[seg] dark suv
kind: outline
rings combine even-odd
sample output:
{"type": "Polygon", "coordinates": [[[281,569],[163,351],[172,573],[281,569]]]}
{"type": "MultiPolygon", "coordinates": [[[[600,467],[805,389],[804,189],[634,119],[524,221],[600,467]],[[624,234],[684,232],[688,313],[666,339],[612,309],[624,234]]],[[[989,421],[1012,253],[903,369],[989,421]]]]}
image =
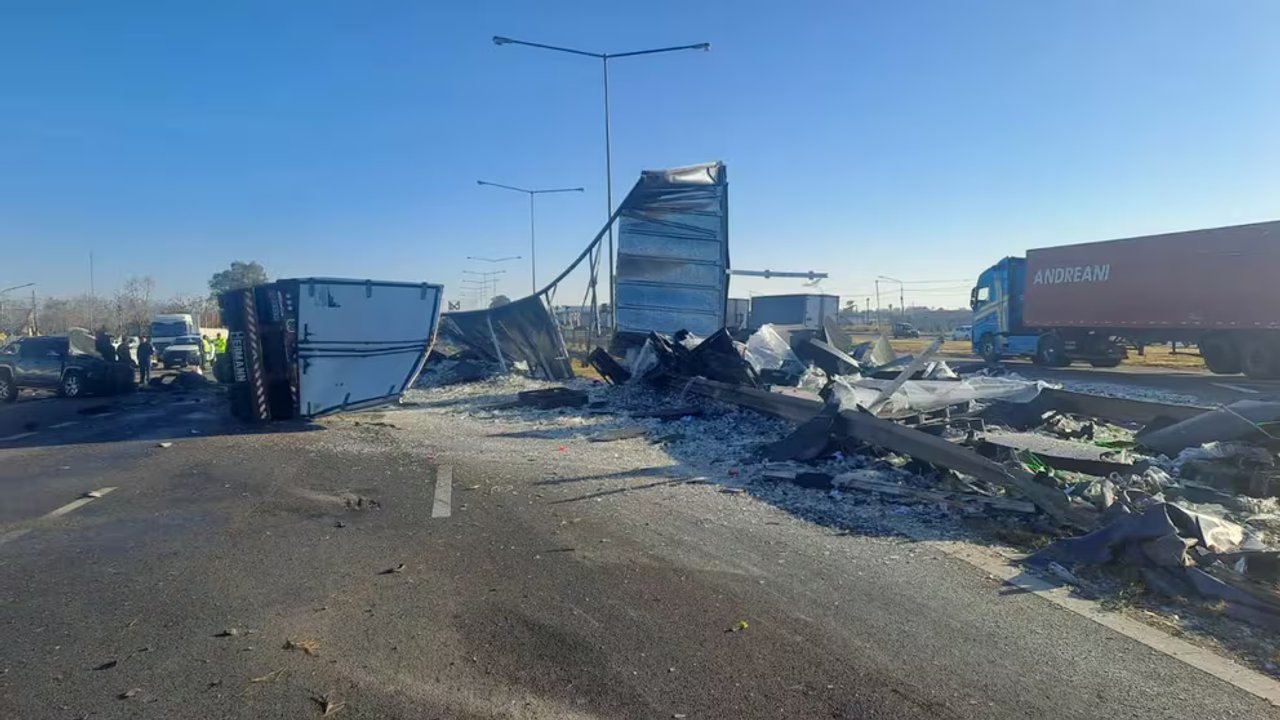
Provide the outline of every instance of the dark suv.
{"type": "Polygon", "coordinates": [[[67,397],[78,397],[89,392],[116,392],[134,387],[132,369],[128,364],[107,362],[100,355],[73,351],[68,336],[49,336],[19,338],[0,348],[0,401],[11,402],[17,398],[19,388],[40,388],[57,390],[60,395],[67,397]]]}

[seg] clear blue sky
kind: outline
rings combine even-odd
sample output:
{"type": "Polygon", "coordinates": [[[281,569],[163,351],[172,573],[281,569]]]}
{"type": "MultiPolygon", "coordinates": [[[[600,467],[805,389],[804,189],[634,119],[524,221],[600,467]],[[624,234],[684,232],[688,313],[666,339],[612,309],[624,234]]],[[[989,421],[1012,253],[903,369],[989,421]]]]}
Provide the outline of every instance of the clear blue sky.
{"type": "MultiPolygon", "coordinates": [[[[960,283],[917,286],[907,299],[960,305],[969,279],[998,258],[1036,246],[1271,219],[1280,216],[1280,4],[1272,0],[1184,1],[742,3],[686,2],[62,2],[2,0],[0,15],[0,286],[35,281],[46,295],[88,290],[87,255],[95,250],[99,290],[115,288],[128,274],[153,274],[162,293],[203,292],[208,276],[234,259],[259,260],[273,276],[319,275],[431,280],[456,290],[467,254],[527,254],[526,205],[521,197],[475,186],[479,178],[520,185],[584,185],[586,194],[548,197],[540,203],[540,277],[562,268],[600,227],[604,205],[600,67],[593,60],[491,44],[493,34],[609,52],[708,41],[714,50],[616,61],[612,70],[616,197],[623,195],[640,170],[722,159],[730,169],[732,254],[735,267],[829,271],[825,290],[864,298],[876,274],[960,283]]],[[[797,291],[798,282],[761,280],[734,284],[734,295],[797,291]]],[[[527,290],[528,267],[511,264],[500,290],[514,296],[527,290]]]]}

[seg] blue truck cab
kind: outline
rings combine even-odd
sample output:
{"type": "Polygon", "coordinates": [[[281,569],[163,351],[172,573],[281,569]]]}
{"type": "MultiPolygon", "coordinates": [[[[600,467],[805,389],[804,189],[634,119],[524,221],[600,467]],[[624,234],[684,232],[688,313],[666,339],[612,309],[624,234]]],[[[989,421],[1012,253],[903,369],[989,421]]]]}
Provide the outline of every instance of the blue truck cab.
{"type": "Polygon", "coordinates": [[[1007,357],[1034,356],[1037,351],[1040,333],[1024,327],[1022,315],[1026,258],[1006,257],[995,265],[982,272],[975,287],[971,290],[970,305],[973,312],[971,340],[974,353],[989,360],[996,360],[1007,357]]]}
{"type": "Polygon", "coordinates": [[[1054,327],[1034,327],[1026,325],[1024,315],[1027,259],[1018,257],[1007,257],[982,273],[971,292],[970,305],[973,313],[971,339],[973,352],[991,362],[1017,357],[1028,358],[1038,364],[1053,367],[1064,367],[1076,360],[1086,361],[1097,367],[1115,367],[1125,355],[1125,350],[1111,330],[1076,326],[1054,327]]]}

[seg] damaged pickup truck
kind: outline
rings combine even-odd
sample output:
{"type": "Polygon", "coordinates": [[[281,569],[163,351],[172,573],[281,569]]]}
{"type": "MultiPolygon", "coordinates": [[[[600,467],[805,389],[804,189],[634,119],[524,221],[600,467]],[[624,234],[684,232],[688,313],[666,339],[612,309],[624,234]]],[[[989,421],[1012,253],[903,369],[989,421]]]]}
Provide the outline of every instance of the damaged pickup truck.
{"type": "Polygon", "coordinates": [[[252,421],[304,418],[395,402],[420,372],[436,335],[443,289],[441,285],[349,279],[307,278],[283,280],[224,293],[218,298],[222,316],[229,330],[228,351],[214,368],[219,380],[230,384],[230,403],[233,416],[252,421]]]}

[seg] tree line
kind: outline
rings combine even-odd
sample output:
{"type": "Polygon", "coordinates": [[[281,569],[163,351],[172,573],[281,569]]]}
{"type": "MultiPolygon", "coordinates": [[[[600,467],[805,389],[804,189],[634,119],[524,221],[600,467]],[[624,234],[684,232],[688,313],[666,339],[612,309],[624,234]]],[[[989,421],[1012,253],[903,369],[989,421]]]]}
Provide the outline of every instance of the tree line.
{"type": "Polygon", "coordinates": [[[34,302],[16,297],[0,298],[0,333],[11,335],[28,334],[60,334],[75,326],[96,331],[102,328],[115,335],[148,335],[152,316],[163,313],[189,313],[204,327],[219,327],[221,323],[218,312],[217,295],[223,292],[269,281],[264,269],[260,263],[235,261],[227,269],[215,273],[208,282],[209,293],[182,293],[166,298],[156,298],[156,281],[149,275],[128,277],[113,293],[99,295],[81,294],[35,298],[34,302]]]}

